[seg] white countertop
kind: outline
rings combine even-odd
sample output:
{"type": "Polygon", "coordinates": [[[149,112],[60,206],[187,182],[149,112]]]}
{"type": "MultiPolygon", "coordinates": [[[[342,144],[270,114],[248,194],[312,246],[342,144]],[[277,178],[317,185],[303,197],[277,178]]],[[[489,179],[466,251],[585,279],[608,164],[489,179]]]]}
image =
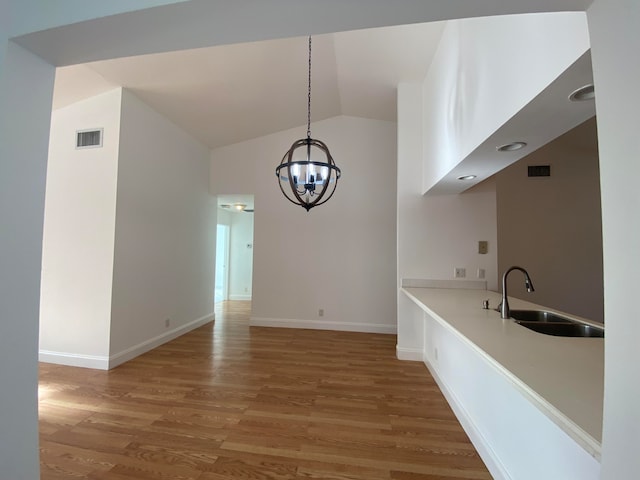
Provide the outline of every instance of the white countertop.
{"type": "MultiPolygon", "coordinates": [[[[502,373],[547,416],[565,431],[593,456],[599,460],[601,451],[604,366],[604,338],[575,338],[551,336],[535,332],[520,325],[509,319],[503,320],[495,309],[502,299],[500,293],[484,290],[437,288],[405,288],[401,290],[437,321],[458,335],[502,373]],[[490,300],[490,310],[482,309],[482,300],[490,300]]],[[[509,297],[510,309],[541,309],[552,311],[556,310],[509,297]]],[[[573,315],[563,314],[570,317],[579,318],[573,315]]]]}

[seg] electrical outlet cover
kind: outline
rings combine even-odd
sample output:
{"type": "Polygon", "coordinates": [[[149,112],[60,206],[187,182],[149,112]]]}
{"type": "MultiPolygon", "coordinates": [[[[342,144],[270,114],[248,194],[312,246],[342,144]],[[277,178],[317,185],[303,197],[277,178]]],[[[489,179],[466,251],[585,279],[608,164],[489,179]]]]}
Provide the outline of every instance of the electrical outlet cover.
{"type": "Polygon", "coordinates": [[[461,267],[456,267],[454,270],[454,277],[457,278],[465,278],[466,276],[466,269],[461,267]]]}

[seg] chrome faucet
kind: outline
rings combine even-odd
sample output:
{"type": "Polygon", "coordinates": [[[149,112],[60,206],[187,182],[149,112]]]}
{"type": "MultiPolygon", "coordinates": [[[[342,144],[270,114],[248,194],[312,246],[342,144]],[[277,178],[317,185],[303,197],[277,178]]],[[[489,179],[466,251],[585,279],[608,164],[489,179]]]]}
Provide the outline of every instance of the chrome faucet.
{"type": "Polygon", "coordinates": [[[502,319],[506,319],[510,318],[510,310],[507,298],[507,277],[510,272],[514,270],[518,270],[522,272],[525,276],[525,286],[528,292],[534,292],[535,290],[532,282],[528,272],[524,269],[518,266],[513,266],[508,269],[504,272],[502,279],[502,301],[498,308],[500,312],[502,319]]]}

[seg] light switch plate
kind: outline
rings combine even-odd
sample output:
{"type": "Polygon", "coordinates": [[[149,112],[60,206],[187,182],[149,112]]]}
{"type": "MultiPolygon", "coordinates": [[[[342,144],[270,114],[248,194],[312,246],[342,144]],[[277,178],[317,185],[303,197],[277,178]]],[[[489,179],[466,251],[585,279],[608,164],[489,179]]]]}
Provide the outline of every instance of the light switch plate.
{"type": "Polygon", "coordinates": [[[478,244],[478,253],[481,254],[487,254],[488,252],[488,241],[479,241],[478,244]]]}

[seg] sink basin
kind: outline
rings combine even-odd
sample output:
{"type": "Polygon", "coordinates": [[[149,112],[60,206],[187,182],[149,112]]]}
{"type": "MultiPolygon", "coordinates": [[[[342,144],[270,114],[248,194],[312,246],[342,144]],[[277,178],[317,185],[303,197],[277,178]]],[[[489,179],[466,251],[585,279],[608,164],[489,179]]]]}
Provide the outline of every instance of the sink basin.
{"type": "Polygon", "coordinates": [[[572,320],[554,313],[545,311],[531,310],[510,310],[510,317],[520,321],[533,322],[572,322],[572,320]]]}
{"type": "Polygon", "coordinates": [[[525,327],[540,333],[556,336],[575,337],[593,337],[604,338],[604,329],[597,327],[581,323],[545,322],[540,322],[534,321],[530,322],[524,321],[518,321],[519,324],[525,327]]]}
{"type": "Polygon", "coordinates": [[[568,318],[552,312],[533,310],[510,310],[511,317],[522,326],[537,332],[549,335],[571,337],[604,337],[604,328],[598,326],[592,325],[568,318]]]}

